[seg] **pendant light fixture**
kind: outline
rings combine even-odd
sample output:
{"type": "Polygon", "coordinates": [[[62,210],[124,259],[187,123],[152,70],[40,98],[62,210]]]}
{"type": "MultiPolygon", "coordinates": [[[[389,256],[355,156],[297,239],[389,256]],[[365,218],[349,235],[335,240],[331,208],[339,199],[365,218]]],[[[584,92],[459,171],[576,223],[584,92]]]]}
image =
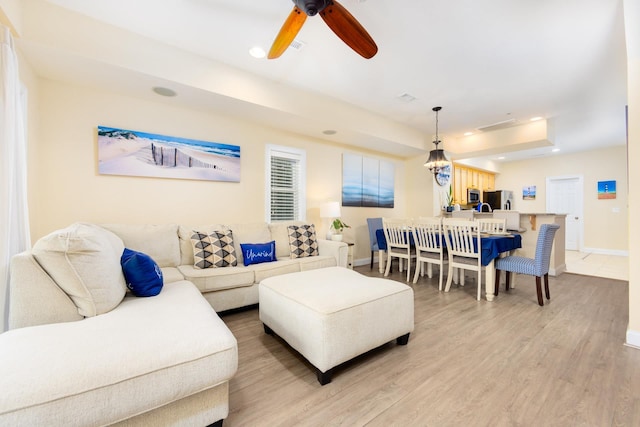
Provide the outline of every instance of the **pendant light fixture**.
{"type": "Polygon", "coordinates": [[[437,106],[432,109],[436,114],[436,130],[435,141],[432,143],[435,144],[435,149],[430,151],[429,157],[427,161],[424,165],[426,167],[436,176],[446,167],[451,165],[450,161],[446,156],[443,149],[439,149],[438,146],[441,142],[438,136],[438,113],[443,107],[437,106]]]}

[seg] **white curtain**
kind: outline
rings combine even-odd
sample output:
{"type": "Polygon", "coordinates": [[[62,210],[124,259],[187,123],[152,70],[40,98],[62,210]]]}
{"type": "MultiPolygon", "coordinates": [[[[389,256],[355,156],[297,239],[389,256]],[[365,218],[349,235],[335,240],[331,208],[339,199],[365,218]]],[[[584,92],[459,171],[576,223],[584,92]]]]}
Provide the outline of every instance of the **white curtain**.
{"type": "Polygon", "coordinates": [[[30,237],[28,219],[26,175],[26,91],[19,79],[18,60],[10,30],[0,25],[0,183],[0,289],[1,333],[8,329],[9,279],[9,268],[11,256],[30,248],[30,237]]]}

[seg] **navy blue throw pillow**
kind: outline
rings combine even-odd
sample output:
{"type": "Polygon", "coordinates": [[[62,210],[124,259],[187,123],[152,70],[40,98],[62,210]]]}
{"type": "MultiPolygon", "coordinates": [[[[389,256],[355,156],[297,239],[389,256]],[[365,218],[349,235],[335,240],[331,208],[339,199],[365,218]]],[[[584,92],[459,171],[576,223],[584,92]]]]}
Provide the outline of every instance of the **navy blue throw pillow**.
{"type": "Polygon", "coordinates": [[[276,261],[275,246],[275,241],[270,241],[272,242],[257,244],[240,244],[244,260],[244,265],[247,266],[253,264],[276,261]]]}
{"type": "Polygon", "coordinates": [[[151,257],[143,253],[135,251],[125,248],[121,258],[121,263],[127,286],[136,297],[144,297],[155,296],[159,294],[163,286],[163,277],[161,269],[151,257]]]}

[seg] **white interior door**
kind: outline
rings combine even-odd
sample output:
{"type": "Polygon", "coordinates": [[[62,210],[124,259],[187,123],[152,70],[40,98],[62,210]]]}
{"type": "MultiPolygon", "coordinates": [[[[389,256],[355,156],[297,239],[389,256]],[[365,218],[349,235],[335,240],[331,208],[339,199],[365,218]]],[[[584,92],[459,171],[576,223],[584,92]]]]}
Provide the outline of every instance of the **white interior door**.
{"type": "Polygon", "coordinates": [[[583,226],[583,180],[582,176],[569,176],[567,177],[555,177],[547,178],[546,183],[546,192],[547,196],[546,207],[547,212],[562,214],[566,213],[565,234],[566,238],[565,247],[568,250],[580,250],[583,245],[583,238],[582,234],[583,226]]]}

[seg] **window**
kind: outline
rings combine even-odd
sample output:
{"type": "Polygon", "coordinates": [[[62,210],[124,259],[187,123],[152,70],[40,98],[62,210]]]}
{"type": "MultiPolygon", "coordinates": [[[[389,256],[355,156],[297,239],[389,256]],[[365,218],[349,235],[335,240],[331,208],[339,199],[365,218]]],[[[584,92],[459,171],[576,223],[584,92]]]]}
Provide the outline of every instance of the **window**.
{"type": "Polygon", "coordinates": [[[304,220],[306,216],[306,184],[305,180],[306,170],[306,154],[304,150],[295,149],[287,147],[268,145],[266,156],[267,163],[266,168],[266,216],[267,222],[271,222],[291,220],[304,220]]]}

